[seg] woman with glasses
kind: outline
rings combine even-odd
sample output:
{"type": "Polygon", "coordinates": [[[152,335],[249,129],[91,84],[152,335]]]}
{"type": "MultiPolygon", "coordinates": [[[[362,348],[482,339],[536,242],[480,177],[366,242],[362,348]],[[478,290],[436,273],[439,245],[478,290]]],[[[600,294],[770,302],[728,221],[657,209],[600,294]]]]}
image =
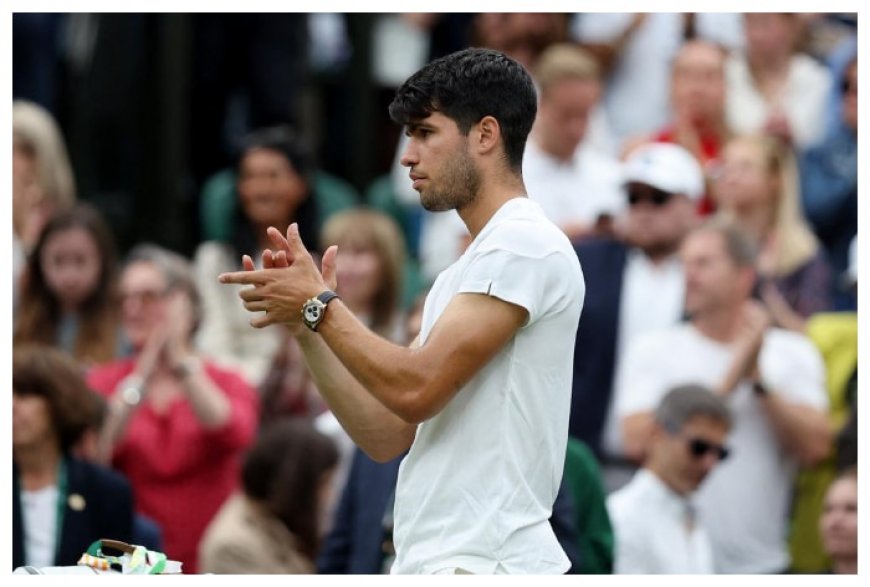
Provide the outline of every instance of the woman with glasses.
{"type": "Polygon", "coordinates": [[[185,574],[197,571],[197,546],[204,530],[225,499],[238,487],[240,456],[253,439],[257,427],[258,405],[255,391],[237,374],[200,359],[191,341],[200,319],[199,299],[188,262],[177,254],[152,245],[140,245],[131,252],[120,280],[121,313],[124,330],[135,352],[131,358],[94,368],[89,374],[89,385],[109,398],[110,413],[102,429],[100,455],[130,479],[136,498],[137,510],[155,520],[163,528],[167,556],[183,563],[185,574]]]}

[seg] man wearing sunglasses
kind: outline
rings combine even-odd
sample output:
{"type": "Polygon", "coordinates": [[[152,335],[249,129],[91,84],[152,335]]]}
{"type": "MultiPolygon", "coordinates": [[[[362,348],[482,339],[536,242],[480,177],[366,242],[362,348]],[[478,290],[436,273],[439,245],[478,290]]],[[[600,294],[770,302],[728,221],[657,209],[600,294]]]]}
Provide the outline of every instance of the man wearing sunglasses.
{"type": "Polygon", "coordinates": [[[685,308],[690,321],[656,332],[638,336],[629,345],[616,378],[615,403],[626,450],[642,457],[647,451],[655,424],[654,411],[660,398],[673,386],[693,382],[708,386],[727,402],[735,422],[728,441],[735,453],[711,475],[697,493],[698,510],[714,546],[715,572],[744,574],[777,573],[788,570],[791,563],[786,541],[793,489],[798,468],[818,463],[831,449],[832,435],[827,416],[828,403],[823,358],[805,335],[772,327],[762,305],[750,298],[755,280],[755,246],[736,226],[720,218],[694,230],[684,240],[680,253],[686,280],[685,308]]]}
{"type": "Polygon", "coordinates": [[[587,285],[585,309],[581,316],[575,351],[570,434],[588,444],[603,461],[603,476],[608,492],[618,489],[630,479],[637,465],[626,460],[610,400],[614,377],[624,350],[633,338],[642,333],[668,327],[679,321],[683,314],[684,279],[677,252],[683,237],[698,220],[697,203],[704,192],[703,172],[693,155],[681,146],[661,143],[650,143],[634,150],[624,164],[623,173],[627,212],[621,220],[621,238],[604,238],[576,242],[575,249],[582,265],[587,285]]]}
{"type": "Polygon", "coordinates": [[[731,425],[731,417],[726,403],[706,388],[695,385],[685,385],[672,389],[657,407],[646,461],[628,485],[610,495],[607,505],[615,537],[614,571],[618,574],[709,574],[714,572],[712,545],[708,534],[696,518],[692,494],[718,463],[727,458],[729,452],[724,443],[731,425]]]}

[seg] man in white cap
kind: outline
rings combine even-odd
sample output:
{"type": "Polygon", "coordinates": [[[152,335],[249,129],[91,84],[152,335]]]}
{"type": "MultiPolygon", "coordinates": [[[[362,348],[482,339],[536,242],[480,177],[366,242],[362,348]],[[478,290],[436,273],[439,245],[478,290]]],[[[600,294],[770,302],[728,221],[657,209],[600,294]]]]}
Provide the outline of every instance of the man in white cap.
{"type": "Polygon", "coordinates": [[[614,375],[627,342],[637,334],[670,326],[681,319],[683,312],[684,280],[682,269],[676,254],[684,236],[697,221],[697,203],[704,191],[704,178],[700,166],[688,151],[674,144],[651,143],[637,148],[628,158],[623,169],[628,208],[623,224],[622,239],[594,239],[578,243],[575,247],[587,277],[586,309],[581,317],[575,349],[570,434],[588,444],[602,461],[605,484],[609,492],[619,488],[631,478],[637,464],[625,461],[615,420],[610,406],[614,375]]]}

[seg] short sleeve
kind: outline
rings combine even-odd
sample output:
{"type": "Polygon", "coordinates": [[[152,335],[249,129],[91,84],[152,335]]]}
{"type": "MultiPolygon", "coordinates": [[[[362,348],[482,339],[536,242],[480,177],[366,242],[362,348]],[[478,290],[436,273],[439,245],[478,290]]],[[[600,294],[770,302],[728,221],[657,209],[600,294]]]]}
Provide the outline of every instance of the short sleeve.
{"type": "Polygon", "coordinates": [[[537,257],[499,248],[479,253],[470,263],[463,274],[458,293],[478,293],[492,296],[524,308],[529,312],[528,324],[535,322],[543,316],[561,310],[570,301],[570,281],[574,274],[563,254],[554,252],[541,257],[537,257]]]}
{"type": "Polygon", "coordinates": [[[808,338],[793,333],[780,331],[769,334],[770,339],[766,341],[759,358],[761,375],[763,383],[792,402],[824,410],[828,408],[829,403],[825,383],[825,366],[820,353],[808,338]]]}

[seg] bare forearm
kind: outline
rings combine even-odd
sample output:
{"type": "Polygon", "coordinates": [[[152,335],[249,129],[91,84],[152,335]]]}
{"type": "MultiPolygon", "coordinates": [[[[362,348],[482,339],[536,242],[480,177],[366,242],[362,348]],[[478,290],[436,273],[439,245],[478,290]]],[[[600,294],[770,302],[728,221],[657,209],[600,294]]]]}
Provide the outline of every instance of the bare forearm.
{"type": "Polygon", "coordinates": [[[392,412],[355,379],[334,354],[319,334],[304,332],[297,337],[306,364],[321,395],[335,416],[357,445],[375,460],[384,462],[393,458],[409,447],[414,437],[416,426],[408,423],[392,412]]]}
{"type": "Polygon", "coordinates": [[[417,423],[425,419],[434,406],[428,406],[425,398],[430,395],[426,389],[431,380],[424,374],[430,371],[415,350],[396,345],[376,335],[362,325],[344,305],[336,304],[321,327],[320,333],[325,343],[354,380],[372,395],[391,412],[406,422],[417,423]]]}
{"type": "Polygon", "coordinates": [[[227,398],[206,373],[201,364],[197,360],[197,363],[189,366],[189,372],[181,377],[187,398],[199,422],[207,429],[216,429],[226,424],[231,415],[231,405],[227,398]]]}
{"type": "Polygon", "coordinates": [[[810,466],[826,458],[830,451],[833,437],[833,431],[824,413],[819,410],[806,406],[793,404],[783,399],[773,392],[769,392],[761,396],[760,402],[781,444],[796,456],[802,465],[810,466]]]}

